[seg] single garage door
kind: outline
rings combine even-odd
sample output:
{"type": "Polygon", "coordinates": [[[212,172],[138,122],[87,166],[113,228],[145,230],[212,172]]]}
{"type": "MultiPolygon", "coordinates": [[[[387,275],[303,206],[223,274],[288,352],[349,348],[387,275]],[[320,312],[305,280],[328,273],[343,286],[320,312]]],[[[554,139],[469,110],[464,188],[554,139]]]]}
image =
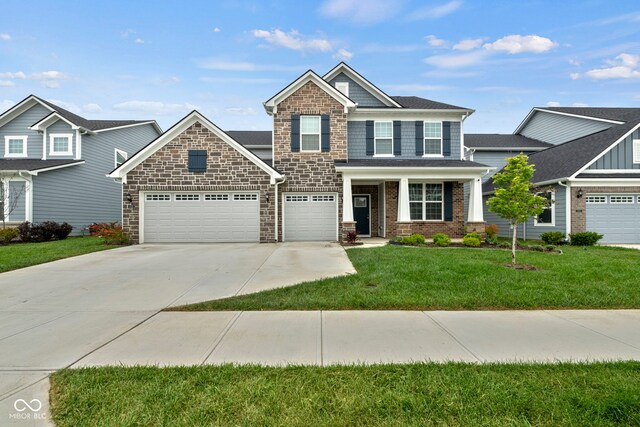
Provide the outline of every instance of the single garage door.
{"type": "Polygon", "coordinates": [[[587,227],[587,231],[594,231],[604,235],[600,243],[632,243],[636,244],[640,243],[640,195],[636,194],[593,194],[591,195],[586,195],[586,205],[587,227]]]}
{"type": "Polygon", "coordinates": [[[258,193],[244,193],[180,192],[144,193],[144,209],[143,218],[144,242],[258,242],[260,234],[259,199],[258,193]]]}
{"type": "Polygon", "coordinates": [[[288,241],[337,241],[337,198],[335,194],[288,194],[284,193],[284,214],[283,218],[284,224],[284,233],[283,240],[288,241]]]}

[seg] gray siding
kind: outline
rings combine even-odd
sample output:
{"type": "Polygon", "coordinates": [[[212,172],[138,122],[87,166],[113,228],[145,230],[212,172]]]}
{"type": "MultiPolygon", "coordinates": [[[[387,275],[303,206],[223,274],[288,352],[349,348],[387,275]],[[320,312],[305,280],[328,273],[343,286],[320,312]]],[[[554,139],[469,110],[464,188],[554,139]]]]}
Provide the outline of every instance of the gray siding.
{"type": "Polygon", "coordinates": [[[640,164],[633,164],[633,139],[640,139],[640,131],[636,130],[632,135],[630,135],[602,156],[587,169],[631,169],[640,170],[640,164]]]}
{"type": "Polygon", "coordinates": [[[384,107],[385,104],[372,95],[372,94],[351,79],[342,72],[329,82],[333,86],[335,86],[335,82],[349,82],[349,98],[359,105],[361,107],[384,107]]]}
{"type": "Polygon", "coordinates": [[[82,156],[86,163],[80,165],[42,173],[33,177],[33,199],[34,207],[33,216],[34,222],[49,220],[61,222],[66,221],[74,227],[73,234],[80,234],[85,227],[94,222],[104,222],[121,221],[122,197],[122,185],[104,176],[115,168],[115,148],[126,151],[130,156],[157,137],[158,133],[152,125],[144,125],[128,128],[103,132],[90,136],[85,135],[82,139],[82,156]]]}
{"type": "MultiPolygon", "coordinates": [[[[549,231],[559,231],[566,234],[566,189],[561,186],[557,185],[552,187],[555,191],[555,226],[535,226],[533,218],[529,219],[525,224],[521,224],[518,229],[518,238],[523,238],[535,240],[539,240],[542,233],[549,231]]],[[[483,197],[484,205],[484,217],[486,225],[495,224],[499,227],[499,235],[503,237],[511,237],[511,231],[508,222],[494,213],[488,211],[486,203],[490,196],[483,197]]]]}
{"type": "Polygon", "coordinates": [[[249,151],[251,151],[261,159],[265,161],[269,164],[271,164],[272,159],[273,155],[272,154],[272,150],[271,146],[267,146],[269,147],[259,148],[253,148],[249,151]]]}
{"type": "MultiPolygon", "coordinates": [[[[348,121],[347,125],[348,137],[348,159],[369,159],[373,156],[366,156],[366,121],[348,121]]],[[[401,121],[401,156],[395,158],[406,159],[410,159],[423,158],[420,156],[416,156],[415,149],[415,121],[401,121]]],[[[460,153],[461,143],[460,128],[461,130],[460,122],[451,121],[451,155],[444,158],[459,160],[461,155],[460,153]]]]}
{"type": "Polygon", "coordinates": [[[28,128],[46,116],[51,112],[38,103],[32,107],[0,128],[0,143],[2,147],[0,151],[0,158],[4,158],[5,148],[5,136],[27,136],[27,152],[28,158],[42,158],[43,135],[33,130],[29,130],[28,128]]]}
{"type": "MultiPolygon", "coordinates": [[[[61,120],[59,120],[51,124],[47,129],[47,159],[73,159],[76,153],[76,141],[75,132],[69,124],[61,120]],[[63,156],[57,155],[50,155],[51,150],[50,141],[50,136],[53,134],[72,134],[71,141],[72,155],[63,156]]],[[[82,143],[89,138],[86,136],[82,136],[82,143]]]]}
{"type": "Polygon", "coordinates": [[[25,186],[25,182],[10,181],[9,186],[9,196],[11,199],[9,207],[14,206],[13,212],[10,212],[8,219],[10,221],[24,221],[26,212],[25,205],[26,200],[25,193],[26,189],[25,186]]]}
{"type": "Polygon", "coordinates": [[[604,122],[539,111],[537,111],[523,129],[519,133],[524,136],[555,144],[559,144],[579,138],[610,128],[612,124],[604,122]]]}

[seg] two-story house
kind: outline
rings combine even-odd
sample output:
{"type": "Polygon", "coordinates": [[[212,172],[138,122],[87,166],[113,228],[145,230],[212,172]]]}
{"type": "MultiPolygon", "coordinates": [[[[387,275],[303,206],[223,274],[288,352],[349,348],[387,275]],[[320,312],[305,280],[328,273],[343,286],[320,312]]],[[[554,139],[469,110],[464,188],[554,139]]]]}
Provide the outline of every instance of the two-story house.
{"type": "Polygon", "coordinates": [[[470,190],[466,227],[471,230],[484,228],[481,179],[491,168],[464,158],[464,121],[474,110],[415,97],[390,97],[343,62],[323,76],[309,70],[264,103],[265,110],[274,119],[270,150],[265,149],[267,133],[224,132],[195,110],[111,173],[111,177],[123,183],[123,225],[137,242],[197,242],[339,240],[350,230],[362,236],[390,236],[420,233],[427,235],[443,232],[461,238],[465,228],[463,185],[468,182],[470,190]]]}
{"type": "Polygon", "coordinates": [[[96,222],[119,221],[121,217],[122,201],[122,187],[104,176],[159,135],[161,131],[154,120],[141,121],[127,120],[88,120],[38,97],[31,95],[0,115],[0,144],[4,144],[0,152],[0,179],[5,199],[5,220],[14,225],[24,221],[38,222],[47,221],[68,222],[74,227],[73,234],[80,234],[89,224],[96,222]]]}

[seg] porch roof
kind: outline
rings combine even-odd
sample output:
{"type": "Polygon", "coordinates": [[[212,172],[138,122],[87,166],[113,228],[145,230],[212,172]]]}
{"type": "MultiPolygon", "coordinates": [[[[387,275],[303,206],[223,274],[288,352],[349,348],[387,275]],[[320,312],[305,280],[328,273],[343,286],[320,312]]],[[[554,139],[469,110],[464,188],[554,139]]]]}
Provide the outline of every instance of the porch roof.
{"type": "Polygon", "coordinates": [[[472,161],[435,159],[373,159],[367,160],[335,161],[336,171],[342,172],[343,176],[354,179],[397,179],[401,178],[418,179],[434,179],[469,180],[480,178],[487,172],[496,168],[472,161]]]}
{"type": "Polygon", "coordinates": [[[493,167],[472,161],[460,160],[430,159],[395,159],[391,158],[387,159],[377,158],[378,159],[356,160],[343,161],[339,160],[335,161],[335,166],[341,168],[360,168],[364,167],[379,168],[466,168],[471,168],[490,169],[493,167]]]}
{"type": "Polygon", "coordinates": [[[84,160],[63,159],[53,160],[29,159],[0,159],[0,172],[26,172],[31,174],[35,174],[49,170],[57,169],[84,163],[84,160]]]}

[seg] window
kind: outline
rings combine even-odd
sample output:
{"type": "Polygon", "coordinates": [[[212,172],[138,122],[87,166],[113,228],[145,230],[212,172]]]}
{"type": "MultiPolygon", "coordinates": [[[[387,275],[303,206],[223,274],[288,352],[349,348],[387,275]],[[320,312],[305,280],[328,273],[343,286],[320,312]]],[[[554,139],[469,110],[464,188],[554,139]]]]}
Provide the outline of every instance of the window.
{"type": "Polygon", "coordinates": [[[633,163],[638,164],[640,164],[640,139],[634,139],[633,142],[633,163]]]}
{"type": "Polygon", "coordinates": [[[442,156],[442,122],[424,122],[424,156],[442,156]]]}
{"type": "Polygon", "coordinates": [[[257,200],[257,194],[234,194],[233,196],[233,200],[236,201],[242,201],[257,200]]]}
{"type": "Polygon", "coordinates": [[[409,190],[410,216],[411,220],[440,221],[443,219],[443,184],[439,183],[409,183],[409,190]]]}
{"type": "Polygon", "coordinates": [[[593,196],[587,196],[586,199],[586,203],[589,204],[606,204],[607,202],[607,197],[605,196],[595,195],[593,196]]]}
{"type": "Polygon", "coordinates": [[[147,194],[146,196],[146,200],[149,201],[170,201],[171,199],[171,195],[169,194],[147,194]]]}
{"type": "Polygon", "coordinates": [[[228,201],[229,199],[229,195],[227,194],[205,194],[204,196],[204,200],[207,201],[228,201]]]}
{"type": "Polygon", "coordinates": [[[539,193],[538,195],[547,199],[547,204],[544,211],[539,215],[535,218],[534,225],[539,226],[555,226],[555,192],[551,191],[547,191],[549,192],[539,193]]]}
{"type": "Polygon", "coordinates": [[[376,121],[374,125],[374,144],[375,148],[374,155],[379,156],[393,156],[393,123],[390,121],[381,122],[383,121],[376,121]]]}
{"type": "Polygon", "coordinates": [[[334,202],[335,198],[333,195],[313,195],[312,198],[312,202],[334,202]]]}
{"type": "Polygon", "coordinates": [[[188,172],[207,172],[207,150],[188,150],[188,172]]]}
{"type": "Polygon", "coordinates": [[[288,195],[285,197],[285,201],[288,202],[308,202],[309,200],[308,196],[306,195],[288,195]]]}
{"type": "Polygon", "coordinates": [[[198,194],[176,194],[175,196],[175,200],[178,201],[199,201],[200,199],[200,195],[198,194]]]}
{"type": "Polygon", "coordinates": [[[5,157],[27,157],[27,136],[5,136],[5,157]]]}
{"type": "Polygon", "coordinates": [[[50,144],[49,155],[53,156],[60,155],[73,155],[72,146],[72,142],[73,134],[50,134],[50,144]]]}
{"type": "Polygon", "coordinates": [[[612,196],[614,195],[610,196],[610,203],[615,204],[633,204],[634,202],[634,197],[629,195],[617,196],[612,196]]]}
{"type": "Polygon", "coordinates": [[[320,116],[300,116],[301,132],[300,131],[301,144],[301,152],[320,152],[320,135],[321,131],[320,122],[320,116]]]}
{"type": "Polygon", "coordinates": [[[340,92],[346,96],[349,97],[349,82],[336,82],[335,84],[335,88],[340,92]]]}
{"type": "Polygon", "coordinates": [[[123,164],[126,160],[127,160],[128,156],[127,152],[123,151],[124,150],[115,149],[115,166],[116,168],[123,164]]]}

